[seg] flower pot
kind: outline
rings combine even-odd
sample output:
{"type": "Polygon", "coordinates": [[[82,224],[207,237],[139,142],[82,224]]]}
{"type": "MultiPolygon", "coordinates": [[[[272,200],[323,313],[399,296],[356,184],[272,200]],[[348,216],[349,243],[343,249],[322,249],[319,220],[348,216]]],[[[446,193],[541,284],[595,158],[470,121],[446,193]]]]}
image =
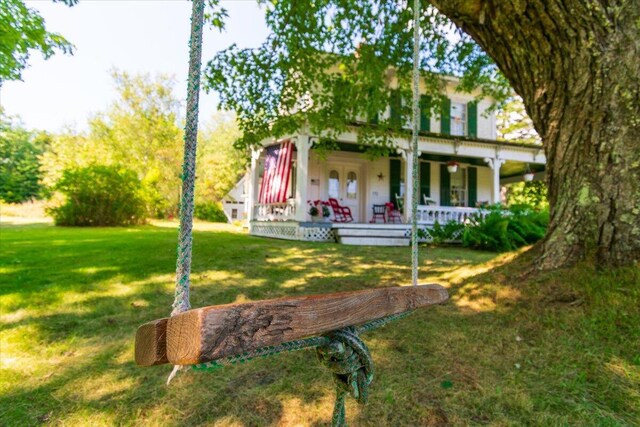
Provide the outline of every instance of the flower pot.
{"type": "Polygon", "coordinates": [[[314,216],[311,216],[312,222],[316,223],[319,222],[323,222],[323,217],[318,215],[314,216]]]}
{"type": "Polygon", "coordinates": [[[523,178],[525,182],[529,182],[533,181],[534,177],[534,173],[530,172],[523,174],[523,178]]]}
{"type": "Polygon", "coordinates": [[[449,173],[453,173],[457,172],[458,168],[458,165],[449,165],[448,164],[447,169],[449,173]]]}

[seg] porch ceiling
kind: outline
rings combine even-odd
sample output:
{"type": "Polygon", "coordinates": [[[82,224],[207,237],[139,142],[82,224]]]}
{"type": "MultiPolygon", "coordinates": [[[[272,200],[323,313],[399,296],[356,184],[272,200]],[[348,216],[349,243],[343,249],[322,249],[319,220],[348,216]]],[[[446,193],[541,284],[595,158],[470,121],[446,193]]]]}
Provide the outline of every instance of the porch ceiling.
{"type": "MultiPolygon", "coordinates": [[[[449,161],[454,160],[460,163],[483,167],[488,167],[484,160],[476,157],[472,157],[445,155],[427,153],[423,153],[419,158],[422,160],[445,163],[449,161]]],[[[523,175],[527,167],[527,163],[514,161],[507,161],[501,166],[500,173],[500,179],[523,175]]],[[[342,142],[337,142],[336,145],[339,151],[359,153],[364,153],[365,147],[357,144],[342,142]]],[[[530,164],[530,169],[534,172],[541,172],[545,170],[545,165],[537,164],[530,164]]],[[[387,157],[396,158],[401,156],[395,153],[390,153],[387,157]]]]}
{"type": "MultiPolygon", "coordinates": [[[[522,176],[525,172],[527,167],[527,163],[521,162],[510,161],[506,161],[500,168],[500,179],[507,178],[518,176],[522,176]]],[[[530,164],[529,166],[532,172],[536,173],[545,171],[545,165],[535,164],[530,164]]]]}

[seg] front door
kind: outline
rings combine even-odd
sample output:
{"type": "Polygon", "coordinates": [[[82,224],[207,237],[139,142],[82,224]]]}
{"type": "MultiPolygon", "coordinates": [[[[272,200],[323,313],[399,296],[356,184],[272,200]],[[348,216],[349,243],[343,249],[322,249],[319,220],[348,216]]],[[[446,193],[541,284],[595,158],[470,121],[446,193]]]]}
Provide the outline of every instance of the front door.
{"type": "Polygon", "coordinates": [[[327,169],[327,186],[328,198],[334,198],[338,200],[339,204],[350,208],[355,222],[359,222],[359,218],[360,208],[363,191],[362,169],[360,165],[343,163],[331,163],[327,169]]]}

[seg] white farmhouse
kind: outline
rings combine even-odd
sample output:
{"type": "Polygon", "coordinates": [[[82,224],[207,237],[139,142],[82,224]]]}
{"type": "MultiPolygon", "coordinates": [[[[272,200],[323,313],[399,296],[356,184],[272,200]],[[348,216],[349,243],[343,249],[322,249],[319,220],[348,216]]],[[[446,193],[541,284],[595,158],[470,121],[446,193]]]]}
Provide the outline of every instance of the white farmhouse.
{"type": "MultiPolygon", "coordinates": [[[[261,149],[253,150],[248,181],[247,213],[251,234],[282,239],[333,241],[349,244],[409,245],[410,211],[412,191],[410,138],[410,123],[404,124],[406,129],[394,135],[395,154],[372,161],[366,159],[357,143],[357,129],[365,123],[355,123],[350,131],[340,135],[336,141],[340,149],[321,159],[314,150],[314,143],[323,135],[315,135],[303,130],[276,140],[263,140],[261,149]],[[309,215],[310,204],[318,200],[327,202],[332,199],[334,205],[327,223],[309,215]]],[[[426,109],[421,116],[419,144],[419,198],[418,221],[424,227],[432,226],[435,222],[463,221],[479,211],[480,206],[501,202],[501,185],[522,180],[525,172],[532,171],[537,179],[543,177],[546,159],[541,146],[496,141],[496,120],[490,99],[476,100],[476,94],[457,93],[455,79],[446,79],[446,100],[438,117],[430,115],[426,109]]],[[[384,114],[388,119],[399,113],[391,106],[384,114]]]]}

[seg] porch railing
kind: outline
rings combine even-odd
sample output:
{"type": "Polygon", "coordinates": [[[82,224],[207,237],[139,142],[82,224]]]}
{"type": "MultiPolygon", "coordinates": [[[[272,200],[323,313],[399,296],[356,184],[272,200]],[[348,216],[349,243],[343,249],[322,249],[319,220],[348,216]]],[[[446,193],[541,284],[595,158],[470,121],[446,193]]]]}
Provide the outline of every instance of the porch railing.
{"type": "Polygon", "coordinates": [[[256,204],[254,206],[254,220],[259,221],[286,221],[295,219],[296,208],[294,199],[284,203],[278,203],[256,204]]]}
{"type": "Polygon", "coordinates": [[[452,221],[463,223],[470,219],[473,215],[478,214],[484,218],[488,213],[486,210],[476,208],[462,207],[432,206],[420,205],[418,207],[418,222],[422,224],[434,224],[437,222],[442,225],[452,221]]]}

